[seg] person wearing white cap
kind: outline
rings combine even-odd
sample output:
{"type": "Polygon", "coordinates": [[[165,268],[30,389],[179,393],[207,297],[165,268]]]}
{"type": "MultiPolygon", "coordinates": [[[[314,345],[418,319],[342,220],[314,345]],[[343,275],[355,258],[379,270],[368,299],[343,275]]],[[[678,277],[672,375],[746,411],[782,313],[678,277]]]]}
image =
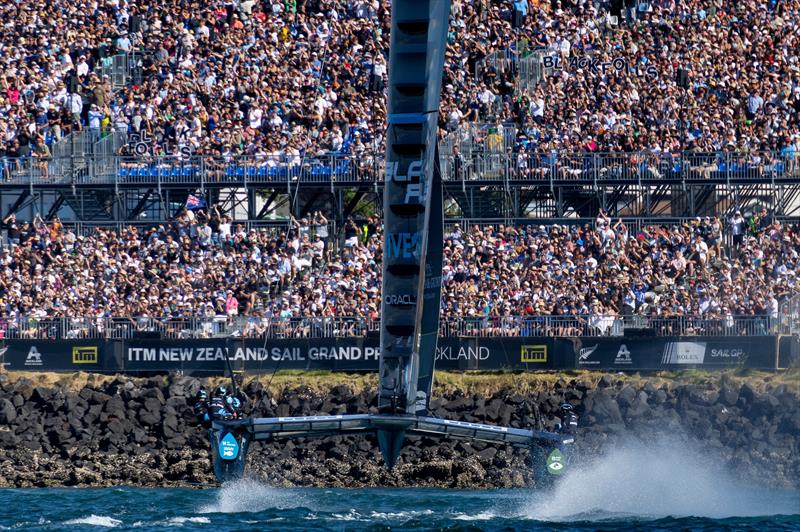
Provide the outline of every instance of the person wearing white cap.
{"type": "Polygon", "coordinates": [[[89,72],[89,66],[84,55],[81,55],[76,66],[76,73],[80,78],[87,76],[89,72]]]}
{"type": "Polygon", "coordinates": [[[100,133],[101,126],[101,122],[105,115],[104,112],[99,109],[97,105],[93,103],[90,107],[88,114],[88,123],[90,131],[96,134],[100,133]]]}
{"type": "Polygon", "coordinates": [[[740,210],[738,208],[729,220],[729,225],[730,225],[734,248],[736,249],[740,247],[743,241],[745,230],[745,220],[740,210]]]}

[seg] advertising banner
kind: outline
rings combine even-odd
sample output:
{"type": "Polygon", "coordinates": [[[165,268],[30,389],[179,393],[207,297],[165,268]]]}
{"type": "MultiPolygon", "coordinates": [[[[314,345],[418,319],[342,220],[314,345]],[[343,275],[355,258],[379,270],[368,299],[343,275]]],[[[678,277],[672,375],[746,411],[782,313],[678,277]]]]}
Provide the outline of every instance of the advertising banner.
{"type": "Polygon", "coordinates": [[[116,368],[106,367],[105,342],[101,340],[56,341],[46,340],[8,340],[0,350],[2,354],[2,363],[4,368],[9,371],[99,371],[116,368]]]}
{"type": "Polygon", "coordinates": [[[274,371],[278,369],[318,369],[346,371],[377,370],[380,351],[376,341],[370,342],[363,338],[331,339],[314,339],[259,340],[255,339],[203,340],[129,340],[124,347],[123,367],[126,372],[182,370],[198,372],[225,373],[230,362],[232,369],[257,373],[274,371]]]}
{"type": "MultiPolygon", "coordinates": [[[[223,375],[229,368],[255,373],[268,373],[279,369],[347,371],[377,371],[381,349],[376,337],[363,338],[261,339],[197,339],[175,340],[141,339],[117,340],[7,340],[0,348],[0,362],[8,371],[58,371],[155,372],[183,371],[223,375]]],[[[436,349],[435,368],[445,370],[520,370],[524,371],[569,369],[628,371],[676,370],[694,368],[708,369],[742,367],[757,369],[775,369],[778,362],[778,339],[773,336],[756,337],[666,337],[644,338],[609,337],[560,338],[528,337],[440,337],[436,349]]],[[[782,346],[784,365],[792,360],[797,347],[784,339],[782,346]]]]}
{"type": "Polygon", "coordinates": [[[578,369],[597,369],[622,371],[649,370],[675,370],[691,368],[713,369],[718,368],[745,367],[757,369],[775,369],[775,337],[673,337],[641,338],[610,337],[608,338],[577,338],[558,340],[563,345],[571,345],[574,358],[574,367],[578,369]]]}
{"type": "Polygon", "coordinates": [[[786,369],[800,366],[800,337],[796,336],[781,336],[779,339],[779,356],[777,365],[778,369],[786,369]]]}
{"type": "MultiPolygon", "coordinates": [[[[183,370],[196,372],[225,373],[228,364],[227,357],[233,369],[256,373],[274,371],[278,369],[321,369],[337,371],[377,371],[380,349],[378,338],[331,338],[327,339],[239,340],[132,340],[125,342],[122,366],[126,372],[183,370]]],[[[568,366],[556,362],[556,354],[552,338],[530,343],[519,338],[459,338],[448,337],[439,339],[436,350],[435,365],[436,369],[549,369],[568,366]]]]}

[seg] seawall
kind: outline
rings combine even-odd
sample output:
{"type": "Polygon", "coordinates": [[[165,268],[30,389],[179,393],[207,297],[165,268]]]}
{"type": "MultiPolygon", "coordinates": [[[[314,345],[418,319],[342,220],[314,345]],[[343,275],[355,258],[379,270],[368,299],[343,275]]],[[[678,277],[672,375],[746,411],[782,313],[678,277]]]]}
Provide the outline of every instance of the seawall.
{"type": "MultiPolygon", "coordinates": [[[[610,448],[632,439],[647,443],[662,435],[713,455],[741,479],[783,487],[800,488],[800,377],[796,374],[738,374],[730,373],[634,376],[590,373],[566,374],[438,375],[432,405],[433,415],[443,418],[525,427],[541,416],[552,427],[561,401],[571,402],[582,416],[575,450],[577,462],[590,460],[610,448]]],[[[218,382],[176,375],[139,379],[126,376],[23,374],[0,374],[0,486],[95,486],[118,485],[160,486],[213,483],[206,433],[195,424],[191,410],[194,394],[202,383],[209,387],[218,382]]],[[[411,437],[394,472],[385,471],[375,440],[356,437],[332,437],[319,440],[296,440],[279,444],[256,444],[250,453],[249,472],[269,483],[281,486],[367,486],[518,487],[535,483],[525,464],[528,452],[509,447],[411,437]]],[[[278,416],[369,412],[375,405],[375,384],[373,376],[334,374],[320,376],[292,374],[245,381],[244,389],[250,399],[245,411],[260,416],[278,416]]]]}

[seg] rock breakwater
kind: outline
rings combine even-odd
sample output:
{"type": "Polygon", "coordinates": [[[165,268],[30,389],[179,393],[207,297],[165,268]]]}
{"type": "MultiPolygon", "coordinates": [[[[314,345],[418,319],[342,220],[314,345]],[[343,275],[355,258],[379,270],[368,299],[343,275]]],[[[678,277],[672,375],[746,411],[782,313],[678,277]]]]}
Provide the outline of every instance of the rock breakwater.
{"type": "MultiPolygon", "coordinates": [[[[576,377],[526,376],[523,387],[517,381],[487,392],[485,382],[480,386],[438,385],[431,404],[433,415],[444,418],[528,428],[541,419],[551,429],[561,401],[572,402],[581,416],[575,459],[588,460],[631,438],[645,443],[663,434],[714,455],[742,479],[784,487],[800,487],[800,395],[793,381],[747,380],[726,377],[653,379],[583,373],[576,377]]],[[[0,486],[97,486],[116,485],[163,486],[213,482],[206,435],[193,419],[191,399],[204,380],[176,375],[146,379],[125,377],[91,377],[80,382],[13,375],[0,375],[0,486]]],[[[366,437],[333,437],[319,440],[293,440],[278,445],[256,444],[250,453],[249,472],[276,486],[369,486],[516,487],[531,484],[526,451],[503,446],[412,437],[393,472],[384,470],[376,442],[366,437]]],[[[248,415],[273,416],[375,412],[375,387],[343,375],[332,375],[328,381],[345,383],[325,386],[291,385],[268,389],[258,379],[247,382],[243,388],[250,400],[244,407],[248,415]]],[[[469,377],[479,384],[481,375],[469,377]]]]}

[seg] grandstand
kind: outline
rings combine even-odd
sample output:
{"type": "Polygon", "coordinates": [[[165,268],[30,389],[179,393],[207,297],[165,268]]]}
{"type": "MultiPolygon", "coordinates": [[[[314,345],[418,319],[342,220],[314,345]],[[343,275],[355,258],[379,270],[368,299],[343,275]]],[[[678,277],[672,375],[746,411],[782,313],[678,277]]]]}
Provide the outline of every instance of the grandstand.
{"type": "MultiPolygon", "coordinates": [[[[380,225],[359,213],[380,214],[385,165],[386,2],[308,0],[290,1],[216,3],[186,12],[165,2],[100,5],[90,14],[59,0],[44,8],[52,17],[33,14],[28,4],[0,6],[1,20],[26,22],[1,38],[5,75],[0,82],[0,129],[3,133],[0,204],[10,246],[0,255],[6,338],[124,338],[143,331],[179,338],[230,335],[289,337],[360,336],[375,330],[380,306],[380,225]],[[162,304],[174,292],[178,307],[162,304]],[[48,33],[44,46],[31,36],[48,33]]],[[[616,2],[531,2],[453,2],[440,121],[440,158],[448,224],[442,316],[445,335],[591,336],[621,334],[626,327],[652,327],[658,334],[757,335],[796,330],[800,197],[799,2],[724,2],[705,10],[696,2],[652,1],[631,13],[615,9],[616,2]]]]}
{"type": "MultiPolygon", "coordinates": [[[[29,6],[9,4],[0,11],[3,20],[31,20],[30,26],[16,30],[24,37],[46,32],[52,36],[41,55],[33,38],[20,45],[17,33],[7,32],[3,45],[6,70],[0,103],[0,126],[4,132],[2,215],[14,212],[81,221],[117,221],[171,218],[193,192],[237,218],[255,220],[288,209],[299,218],[320,209],[341,225],[362,201],[379,206],[383,174],[385,106],[383,100],[388,42],[385,34],[387,11],[383,3],[308,1],[287,10],[281,1],[208,6],[175,19],[168,4],[102,5],[93,13],[78,13],[64,1],[52,3],[53,20],[32,16],[29,6]]],[[[612,216],[724,216],[765,205],[775,216],[798,216],[800,207],[800,74],[797,67],[796,2],[727,2],[708,11],[692,2],[642,2],[643,9],[627,15],[612,2],[525,2],[524,14],[511,2],[454,2],[443,86],[441,160],[449,214],[470,218],[591,217],[602,207],[612,216]]]]}

